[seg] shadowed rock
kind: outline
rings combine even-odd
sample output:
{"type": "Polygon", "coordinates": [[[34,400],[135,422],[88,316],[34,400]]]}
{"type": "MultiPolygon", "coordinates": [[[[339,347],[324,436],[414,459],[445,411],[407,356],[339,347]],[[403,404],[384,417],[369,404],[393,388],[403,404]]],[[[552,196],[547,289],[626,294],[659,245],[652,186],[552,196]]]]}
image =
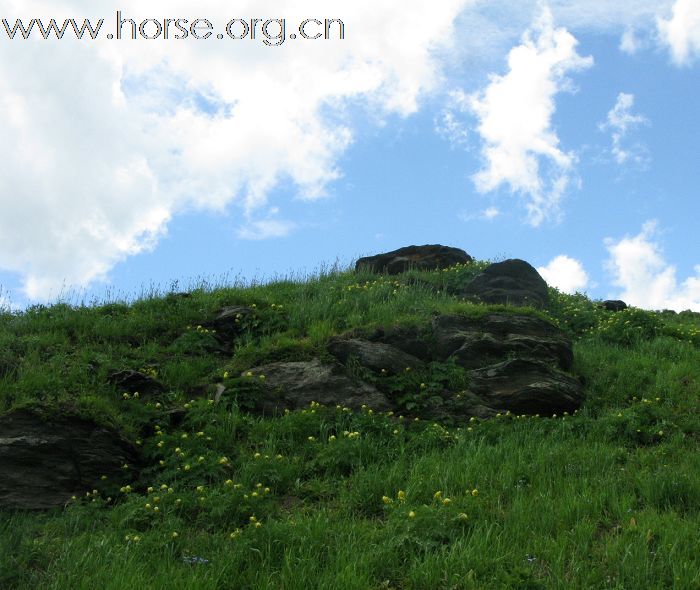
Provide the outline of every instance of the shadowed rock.
{"type": "Polygon", "coordinates": [[[378,343],[387,344],[423,361],[427,361],[431,360],[431,355],[429,345],[424,334],[415,326],[406,326],[396,325],[385,328],[381,327],[376,329],[367,336],[367,340],[378,343]]]}
{"type": "Polygon", "coordinates": [[[548,302],[548,288],[546,283],[533,266],[523,260],[515,259],[511,259],[488,266],[482,273],[478,275],[466,286],[463,294],[468,297],[475,297],[486,303],[517,305],[515,306],[531,305],[537,307],[545,307],[548,302]]]}
{"type": "Polygon", "coordinates": [[[469,368],[481,367],[514,357],[523,358],[531,358],[552,363],[565,370],[570,370],[573,363],[573,351],[569,340],[564,333],[551,323],[533,316],[501,313],[503,314],[491,314],[478,318],[450,315],[441,315],[434,318],[432,323],[436,355],[441,361],[453,356],[460,365],[469,368]]]}
{"type": "Polygon", "coordinates": [[[422,367],[423,363],[417,358],[390,345],[382,343],[375,343],[359,339],[346,339],[334,338],[328,343],[328,351],[345,366],[351,358],[356,359],[359,364],[377,373],[383,369],[392,374],[402,373],[407,367],[414,369],[422,367]]]}
{"type": "MultiPolygon", "coordinates": [[[[359,410],[364,405],[374,410],[381,411],[390,409],[391,405],[385,396],[371,385],[351,378],[340,371],[338,367],[322,363],[318,358],[310,361],[278,362],[256,367],[249,370],[260,385],[260,396],[255,402],[255,410],[267,414],[279,415],[286,409],[307,408],[312,401],[327,405],[340,405],[359,410]],[[259,380],[259,375],[264,375],[264,380],[259,380]]],[[[240,375],[247,376],[247,370],[240,375]]]]}
{"type": "Polygon", "coordinates": [[[424,245],[422,246],[409,246],[393,251],[359,259],[355,267],[356,271],[367,270],[376,273],[387,273],[393,276],[411,269],[428,270],[447,268],[459,263],[465,264],[474,260],[464,250],[440,245],[424,245]]]}
{"type": "Polygon", "coordinates": [[[18,410],[0,418],[0,508],[15,509],[44,509],[62,506],[74,495],[81,496],[102,484],[101,476],[106,475],[110,483],[133,481],[138,456],[136,449],[115,431],[85,419],[74,416],[62,416],[45,421],[30,411],[18,410]],[[131,465],[130,469],[123,469],[124,463],[131,465]]]}
{"type": "Polygon", "coordinates": [[[572,412],[579,408],[583,400],[583,390],[579,381],[551,367],[545,363],[526,359],[513,359],[484,368],[470,371],[470,390],[483,400],[487,406],[502,411],[510,410],[513,414],[531,414],[550,415],[566,411],[572,412]]]}
{"type": "Polygon", "coordinates": [[[384,394],[382,375],[401,375],[407,367],[417,372],[432,370],[431,362],[454,362],[469,371],[470,382],[466,391],[433,390],[418,404],[424,417],[463,423],[470,417],[488,418],[500,411],[509,410],[515,414],[537,414],[546,415],[577,410],[583,398],[582,383],[563,372],[572,369],[573,353],[570,341],[559,328],[541,318],[524,314],[492,313],[477,318],[459,315],[437,315],[426,328],[396,326],[376,330],[364,339],[361,329],[344,336],[331,338],[327,349],[342,365],[327,365],[316,359],[306,362],[280,362],[252,368],[252,382],[261,388],[254,402],[255,410],[277,415],[283,410],[307,407],[311,401],[355,408],[365,405],[376,410],[400,410],[390,389],[384,394]],[[353,361],[378,376],[376,387],[352,377],[353,361]],[[415,349],[421,353],[421,359],[405,351],[415,349]]]}

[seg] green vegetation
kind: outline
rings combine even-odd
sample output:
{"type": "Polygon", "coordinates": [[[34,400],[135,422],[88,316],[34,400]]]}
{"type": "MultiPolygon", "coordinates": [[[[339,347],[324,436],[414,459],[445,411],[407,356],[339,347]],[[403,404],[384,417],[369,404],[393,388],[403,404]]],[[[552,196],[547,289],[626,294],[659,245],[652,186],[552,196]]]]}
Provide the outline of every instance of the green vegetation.
{"type": "Polygon", "coordinates": [[[390,385],[406,412],[401,416],[314,405],[278,418],[257,417],[246,412],[261,375],[245,376],[247,369],[273,361],[327,358],[325,343],[333,335],[391,325],[425,326],[434,312],[477,315],[514,308],[467,303],[452,294],[486,265],[480,262],[436,272],[412,271],[394,278],[334,269],[303,280],[280,280],[264,285],[198,288],[188,294],[154,293],[130,303],[35,306],[21,313],[0,312],[0,415],[20,407],[40,408],[44,413],[77,412],[118,428],[141,448],[150,467],[126,487],[106,480],[64,508],[40,513],[0,512],[0,589],[323,588],[333,589],[700,588],[700,413],[700,314],[649,312],[633,308],[612,314],[582,295],[569,296],[551,289],[551,306],[544,312],[518,308],[518,312],[537,314],[559,325],[574,340],[575,372],[586,380],[586,402],[577,414],[546,418],[505,415],[456,428],[421,420],[420,411],[432,388],[463,385],[465,373],[450,363],[433,363],[424,374],[395,375],[390,385]],[[254,306],[255,313],[243,318],[234,348],[224,347],[208,323],[221,307],[235,305],[254,306]],[[148,396],[129,394],[109,382],[111,371],[133,369],[157,378],[165,390],[148,396]],[[210,390],[218,382],[227,386],[218,405],[210,390]],[[185,412],[180,424],[171,423],[174,408],[185,412]]]}

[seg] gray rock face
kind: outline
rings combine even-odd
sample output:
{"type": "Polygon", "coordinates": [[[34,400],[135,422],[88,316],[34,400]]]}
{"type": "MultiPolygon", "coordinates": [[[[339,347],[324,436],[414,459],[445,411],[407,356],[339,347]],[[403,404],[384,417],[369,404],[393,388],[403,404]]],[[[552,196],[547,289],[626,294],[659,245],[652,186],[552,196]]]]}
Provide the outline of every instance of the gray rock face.
{"type": "Polygon", "coordinates": [[[377,273],[385,272],[391,275],[399,274],[413,268],[423,270],[430,270],[446,268],[459,263],[468,263],[474,259],[461,249],[439,245],[424,245],[422,246],[409,246],[393,251],[359,259],[356,263],[355,271],[366,270],[377,273]]]}
{"type": "Polygon", "coordinates": [[[578,408],[583,400],[582,388],[578,381],[542,362],[523,359],[514,359],[470,372],[471,379],[470,390],[486,402],[489,407],[501,410],[508,410],[516,414],[534,414],[549,415],[553,413],[572,412],[578,408]]]}
{"type": "Polygon", "coordinates": [[[519,306],[530,305],[537,307],[545,307],[548,302],[548,291],[547,284],[533,266],[523,260],[511,259],[498,263],[492,264],[479,274],[465,287],[464,295],[468,297],[475,297],[487,303],[506,304],[519,306]]]}
{"type": "Polygon", "coordinates": [[[0,418],[0,509],[44,509],[62,506],[74,495],[79,496],[101,484],[101,475],[106,475],[109,482],[132,481],[139,458],[136,449],[116,432],[81,418],[68,416],[45,421],[31,412],[18,410],[0,418]],[[122,468],[125,463],[132,467],[128,470],[122,468]]]}
{"type": "Polygon", "coordinates": [[[479,319],[460,316],[442,315],[433,319],[433,329],[437,356],[441,361],[453,356],[460,365],[469,368],[475,368],[502,361],[512,357],[537,359],[552,363],[564,370],[570,370],[573,362],[573,354],[571,343],[557,327],[537,317],[511,314],[489,314],[479,319]]]}
{"type": "MultiPolygon", "coordinates": [[[[278,362],[252,368],[250,372],[256,377],[264,375],[262,394],[256,409],[266,414],[280,415],[284,409],[306,408],[313,401],[326,405],[340,405],[359,410],[363,404],[376,411],[384,411],[390,409],[391,405],[385,396],[371,385],[353,379],[339,371],[334,366],[321,363],[317,358],[310,361],[278,362]]],[[[248,370],[241,375],[247,375],[248,370]]]]}
{"type": "Polygon", "coordinates": [[[422,367],[423,363],[417,358],[390,345],[382,343],[375,343],[359,339],[343,339],[335,338],[330,341],[328,347],[329,352],[343,364],[347,364],[350,358],[354,358],[364,367],[378,373],[383,369],[389,373],[396,374],[403,372],[407,366],[413,370],[422,367]]]}

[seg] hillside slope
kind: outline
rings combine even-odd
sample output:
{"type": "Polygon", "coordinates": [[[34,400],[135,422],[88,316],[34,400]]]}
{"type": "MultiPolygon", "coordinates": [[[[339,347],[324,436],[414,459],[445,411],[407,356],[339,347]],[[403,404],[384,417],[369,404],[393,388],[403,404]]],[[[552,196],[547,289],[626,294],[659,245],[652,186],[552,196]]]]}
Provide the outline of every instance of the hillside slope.
{"type": "Polygon", "coordinates": [[[615,313],[581,295],[569,296],[551,289],[536,307],[483,303],[465,295],[490,263],[472,260],[435,271],[405,270],[389,276],[366,269],[326,272],[303,280],[158,294],[130,303],[35,306],[22,313],[0,313],[0,516],[0,587],[5,588],[583,588],[700,588],[700,453],[700,313],[647,312],[632,307],[615,313]]]}

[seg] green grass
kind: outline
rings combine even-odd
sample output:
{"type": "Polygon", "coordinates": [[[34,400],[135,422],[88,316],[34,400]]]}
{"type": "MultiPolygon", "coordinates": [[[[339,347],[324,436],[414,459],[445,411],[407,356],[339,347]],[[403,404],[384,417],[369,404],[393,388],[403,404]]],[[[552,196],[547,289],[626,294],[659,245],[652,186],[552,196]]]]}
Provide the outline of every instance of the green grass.
{"type": "MultiPolygon", "coordinates": [[[[269,284],[200,286],[186,297],[152,291],[137,301],[36,306],[22,313],[0,312],[0,412],[31,406],[49,413],[76,411],[116,426],[140,445],[151,466],[127,488],[109,480],[64,508],[42,513],[0,512],[0,589],[321,588],[337,589],[548,588],[700,589],[700,415],[700,314],[653,313],[635,309],[612,315],[581,295],[569,296],[551,290],[552,306],[543,312],[468,303],[452,294],[486,264],[477,263],[439,272],[411,272],[394,278],[331,269],[310,277],[275,280],[269,284]],[[324,342],[332,335],[396,324],[425,326],[434,312],[479,315],[493,311],[536,313],[559,324],[575,342],[575,372],[585,377],[586,402],[577,414],[545,418],[506,415],[456,428],[420,419],[420,391],[414,375],[399,383],[411,404],[401,416],[314,406],[274,419],[246,414],[245,397],[255,394],[255,381],[238,375],[250,367],[278,360],[302,360],[325,355],[324,342]],[[255,305],[257,311],[230,352],[222,349],[204,326],[223,305],[255,305]],[[147,370],[165,384],[164,393],[133,398],[109,383],[110,370],[147,370]],[[229,387],[221,405],[210,404],[206,388],[220,381],[229,387]],[[176,407],[186,411],[182,425],[173,428],[165,412],[176,407]],[[209,563],[184,564],[183,557],[202,557],[209,563]]],[[[433,366],[423,378],[458,383],[461,376],[447,366],[433,366]]]]}

